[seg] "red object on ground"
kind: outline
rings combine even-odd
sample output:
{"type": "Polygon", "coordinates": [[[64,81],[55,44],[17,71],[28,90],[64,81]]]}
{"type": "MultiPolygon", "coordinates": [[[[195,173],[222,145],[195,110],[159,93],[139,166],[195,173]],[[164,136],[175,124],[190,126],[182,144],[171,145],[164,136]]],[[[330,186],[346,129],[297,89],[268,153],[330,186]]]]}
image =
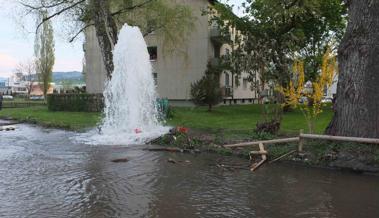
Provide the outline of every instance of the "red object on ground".
{"type": "Polygon", "coordinates": [[[137,128],[134,130],[136,134],[142,133],[142,130],[138,128],[137,128]]]}
{"type": "Polygon", "coordinates": [[[187,133],[188,132],[188,128],[184,127],[182,127],[178,126],[177,129],[178,132],[183,133],[187,133]]]}

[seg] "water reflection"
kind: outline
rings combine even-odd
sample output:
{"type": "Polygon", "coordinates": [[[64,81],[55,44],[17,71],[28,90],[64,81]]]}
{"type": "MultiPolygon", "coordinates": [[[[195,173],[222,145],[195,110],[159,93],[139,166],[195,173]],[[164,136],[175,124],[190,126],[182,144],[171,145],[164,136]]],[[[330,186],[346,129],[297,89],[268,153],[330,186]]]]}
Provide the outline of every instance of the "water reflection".
{"type": "MultiPolygon", "coordinates": [[[[189,217],[325,217],[341,217],[345,218],[362,217],[379,217],[379,178],[332,171],[283,165],[266,165],[253,174],[246,170],[237,171],[221,169],[215,166],[219,157],[211,154],[193,155],[170,154],[157,152],[142,151],[143,146],[122,147],[118,146],[91,146],[72,143],[69,139],[73,133],[56,130],[48,130],[26,125],[18,125],[15,132],[0,132],[0,217],[159,217],[164,218],[189,217]],[[123,157],[130,159],[128,163],[114,163],[109,160],[123,157]],[[176,164],[167,162],[168,158],[184,161],[176,164]]],[[[224,157],[221,162],[232,165],[247,165],[245,160],[224,157]]]]}

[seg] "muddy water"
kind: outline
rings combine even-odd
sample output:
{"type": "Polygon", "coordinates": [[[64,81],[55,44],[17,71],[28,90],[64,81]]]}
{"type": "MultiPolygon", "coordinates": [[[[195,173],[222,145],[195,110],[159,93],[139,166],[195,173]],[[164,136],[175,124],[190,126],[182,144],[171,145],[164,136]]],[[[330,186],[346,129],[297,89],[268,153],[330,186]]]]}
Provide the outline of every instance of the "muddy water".
{"type": "Polygon", "coordinates": [[[374,177],[333,171],[290,166],[281,164],[266,165],[253,174],[246,170],[228,170],[217,167],[215,163],[237,166],[245,166],[247,161],[235,158],[221,158],[211,154],[191,155],[170,154],[159,152],[142,151],[143,146],[120,147],[116,146],[91,146],[73,143],[70,139],[74,133],[57,130],[50,130],[28,125],[17,125],[16,131],[0,132],[0,217],[96,217],[159,217],[164,218],[217,217],[275,217],[280,218],[307,217],[379,218],[379,177],[374,177]],[[123,157],[130,159],[128,163],[112,163],[112,159],[123,157]],[[167,162],[168,158],[183,161],[175,164],[167,162]]]}

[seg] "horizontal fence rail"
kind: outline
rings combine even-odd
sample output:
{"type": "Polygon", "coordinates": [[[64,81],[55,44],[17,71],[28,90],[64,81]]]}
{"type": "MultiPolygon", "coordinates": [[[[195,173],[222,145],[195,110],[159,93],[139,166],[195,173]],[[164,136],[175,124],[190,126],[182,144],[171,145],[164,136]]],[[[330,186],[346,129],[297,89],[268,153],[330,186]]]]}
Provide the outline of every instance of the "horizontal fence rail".
{"type": "Polygon", "coordinates": [[[353,142],[364,143],[375,144],[379,144],[379,139],[377,138],[368,138],[354,137],[336,136],[326,135],[308,134],[300,134],[299,138],[300,137],[302,139],[318,139],[325,140],[342,141],[353,142]]]}
{"type": "Polygon", "coordinates": [[[299,137],[295,137],[291,138],[277,139],[269,140],[259,141],[247,142],[235,144],[225,145],[223,146],[227,148],[240,147],[251,146],[258,145],[262,143],[263,144],[270,144],[281,143],[296,142],[300,140],[299,137]]]}

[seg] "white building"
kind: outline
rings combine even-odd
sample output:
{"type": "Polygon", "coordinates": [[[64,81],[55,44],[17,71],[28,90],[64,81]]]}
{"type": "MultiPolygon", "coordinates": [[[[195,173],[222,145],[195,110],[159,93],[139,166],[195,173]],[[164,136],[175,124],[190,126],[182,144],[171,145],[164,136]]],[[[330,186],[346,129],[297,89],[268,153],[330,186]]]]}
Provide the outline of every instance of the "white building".
{"type": "MultiPolygon", "coordinates": [[[[194,30],[189,38],[188,42],[177,42],[182,44],[180,50],[186,52],[186,59],[178,53],[163,55],[163,45],[158,34],[153,33],[145,37],[154,70],[153,75],[157,85],[157,90],[159,97],[169,99],[171,103],[188,105],[192,103],[190,93],[191,84],[198,80],[203,76],[207,66],[208,60],[212,63],[217,64],[219,58],[230,50],[230,46],[226,45],[222,40],[220,31],[215,26],[209,25],[209,15],[202,15],[202,11],[208,7],[214,1],[204,0],[176,0],[175,3],[186,5],[192,9],[194,15],[197,18],[194,30]]],[[[86,65],[85,69],[87,92],[92,93],[102,93],[104,89],[104,83],[106,80],[106,73],[98,42],[94,28],[88,28],[85,34],[85,42],[84,46],[86,65]]],[[[250,90],[251,84],[247,80],[247,75],[242,73],[239,83],[241,85],[232,87],[232,82],[236,82],[229,73],[221,75],[220,84],[224,91],[224,104],[235,103],[252,103],[258,96],[256,92],[250,90]]]]}

